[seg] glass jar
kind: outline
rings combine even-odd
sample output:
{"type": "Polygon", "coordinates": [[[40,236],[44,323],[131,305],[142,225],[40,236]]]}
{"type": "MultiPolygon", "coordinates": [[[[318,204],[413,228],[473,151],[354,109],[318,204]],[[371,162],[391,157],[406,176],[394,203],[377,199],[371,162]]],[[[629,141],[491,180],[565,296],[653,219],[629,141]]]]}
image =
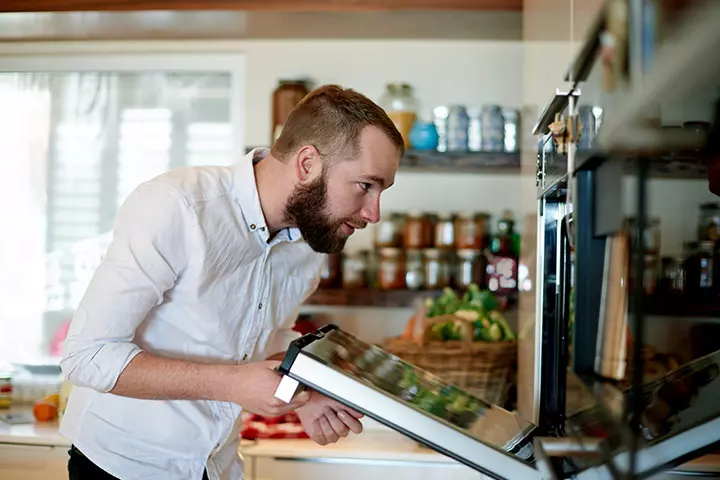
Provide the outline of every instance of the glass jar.
{"type": "Polygon", "coordinates": [[[669,257],[663,257],[661,261],[662,274],[661,275],[661,281],[659,286],[662,292],[670,292],[678,294],[684,293],[685,287],[685,271],[683,265],[684,261],[684,257],[680,256],[675,258],[669,257]]]}
{"type": "Polygon", "coordinates": [[[342,282],[343,288],[352,289],[359,289],[367,287],[367,251],[361,251],[359,252],[344,254],[342,269],[342,282]]]}
{"type": "Polygon", "coordinates": [[[708,240],[717,241],[720,237],[720,205],[717,203],[708,203],[700,205],[700,216],[698,226],[698,241],[704,241],[708,240]]]}
{"type": "Polygon", "coordinates": [[[403,229],[405,216],[397,213],[390,213],[392,214],[383,215],[374,230],[375,234],[375,246],[379,248],[392,247],[398,247],[402,245],[403,229]]]}
{"type": "Polygon", "coordinates": [[[407,288],[411,290],[417,290],[423,288],[425,281],[425,277],[422,251],[414,249],[406,251],[405,274],[405,283],[407,288]]]}
{"type": "Polygon", "coordinates": [[[377,272],[378,278],[378,285],[380,289],[385,290],[402,289],[406,287],[405,282],[405,261],[403,251],[397,248],[382,248],[379,252],[378,268],[377,272]]]}
{"type": "Polygon", "coordinates": [[[384,109],[401,134],[405,144],[405,148],[410,148],[410,133],[417,117],[419,104],[414,95],[412,87],[408,84],[404,83],[391,83],[386,86],[384,94],[380,97],[379,102],[380,106],[384,109]]]}
{"type": "Polygon", "coordinates": [[[432,246],[432,223],[430,217],[426,214],[418,212],[410,212],[405,220],[403,231],[403,247],[410,249],[418,249],[427,248],[432,246]]]}
{"type": "Polygon", "coordinates": [[[342,272],[341,268],[342,262],[342,254],[326,254],[324,260],[320,276],[320,281],[319,286],[322,288],[339,288],[342,283],[342,272]]]}
{"type": "Polygon", "coordinates": [[[686,275],[686,292],[689,297],[695,300],[706,300],[710,298],[714,289],[715,262],[714,257],[715,244],[711,241],[702,241],[704,242],[686,244],[686,249],[693,250],[687,257],[684,264],[686,275]]]}
{"type": "Polygon", "coordinates": [[[455,220],[454,227],[455,245],[457,249],[475,249],[482,250],[488,246],[488,227],[489,215],[482,213],[476,214],[465,212],[458,215],[455,220]]]}
{"type": "Polygon", "coordinates": [[[0,373],[0,408],[9,408],[12,403],[13,390],[12,377],[9,373],[0,373]]]}
{"type": "Polygon", "coordinates": [[[656,290],[660,275],[660,268],[658,255],[652,254],[647,254],[644,259],[645,263],[644,268],[643,288],[646,295],[653,295],[656,290]]]}
{"type": "Polygon", "coordinates": [[[457,261],[454,278],[454,283],[457,288],[462,289],[467,289],[471,284],[475,284],[482,289],[486,288],[486,271],[487,263],[485,258],[480,250],[462,249],[457,251],[457,261]]]}
{"type": "Polygon", "coordinates": [[[304,79],[281,79],[272,96],[272,132],[271,145],[280,136],[284,124],[290,112],[309,92],[308,81],[304,79]]]}
{"type": "MultiPolygon", "coordinates": [[[[645,247],[645,253],[659,255],[661,243],[660,219],[655,217],[647,220],[643,234],[643,239],[645,247]]],[[[635,230],[636,219],[632,217],[628,219],[631,235],[634,237],[636,233],[635,230]]]]}
{"type": "Polygon", "coordinates": [[[451,249],[455,246],[454,223],[453,216],[450,214],[438,214],[436,222],[434,226],[434,247],[440,249],[451,249]]]}
{"type": "Polygon", "coordinates": [[[423,256],[425,279],[424,285],[426,289],[440,289],[450,286],[451,272],[451,266],[447,252],[437,249],[424,249],[423,256]]]}

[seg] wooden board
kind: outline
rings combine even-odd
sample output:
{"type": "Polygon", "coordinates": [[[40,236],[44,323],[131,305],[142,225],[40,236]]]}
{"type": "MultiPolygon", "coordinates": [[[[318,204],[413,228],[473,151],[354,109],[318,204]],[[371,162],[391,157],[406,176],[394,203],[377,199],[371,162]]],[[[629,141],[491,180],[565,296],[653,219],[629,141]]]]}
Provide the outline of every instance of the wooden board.
{"type": "Polygon", "coordinates": [[[475,11],[479,10],[498,11],[522,11],[522,0],[208,0],[204,1],[194,0],[3,0],[0,4],[0,12],[80,11],[132,11],[155,10],[195,10],[296,11],[312,12],[327,11],[429,11],[458,10],[475,11]]]}

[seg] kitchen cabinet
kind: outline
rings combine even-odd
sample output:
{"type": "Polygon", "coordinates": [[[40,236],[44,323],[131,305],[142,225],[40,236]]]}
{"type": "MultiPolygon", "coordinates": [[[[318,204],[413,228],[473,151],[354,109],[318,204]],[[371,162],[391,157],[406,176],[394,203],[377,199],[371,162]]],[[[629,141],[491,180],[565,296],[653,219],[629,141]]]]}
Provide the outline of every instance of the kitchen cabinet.
{"type": "Polygon", "coordinates": [[[68,447],[62,446],[26,445],[0,444],[0,479],[15,480],[67,480],[68,476],[67,469],[68,456],[67,452],[68,447]]]}
{"type": "Polygon", "coordinates": [[[335,480],[341,478],[345,480],[366,480],[370,478],[378,480],[393,480],[410,478],[418,480],[481,480],[488,478],[469,468],[457,463],[444,463],[341,458],[289,458],[255,457],[245,455],[246,480],[281,480],[292,478],[299,480],[335,480]]]}

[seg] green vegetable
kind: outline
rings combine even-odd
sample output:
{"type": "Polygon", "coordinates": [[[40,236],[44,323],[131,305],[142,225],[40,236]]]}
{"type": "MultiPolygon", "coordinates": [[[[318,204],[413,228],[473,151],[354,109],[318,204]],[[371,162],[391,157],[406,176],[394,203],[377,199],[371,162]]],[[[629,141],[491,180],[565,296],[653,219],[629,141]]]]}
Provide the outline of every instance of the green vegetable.
{"type": "Polygon", "coordinates": [[[516,335],[511,328],[503,316],[498,312],[495,311],[490,313],[490,318],[498,324],[499,324],[503,331],[504,335],[504,339],[509,341],[517,339],[516,335]]]}
{"type": "Polygon", "coordinates": [[[502,340],[503,334],[502,330],[498,324],[497,323],[493,323],[489,329],[489,334],[491,341],[495,341],[496,342],[502,340]]]}

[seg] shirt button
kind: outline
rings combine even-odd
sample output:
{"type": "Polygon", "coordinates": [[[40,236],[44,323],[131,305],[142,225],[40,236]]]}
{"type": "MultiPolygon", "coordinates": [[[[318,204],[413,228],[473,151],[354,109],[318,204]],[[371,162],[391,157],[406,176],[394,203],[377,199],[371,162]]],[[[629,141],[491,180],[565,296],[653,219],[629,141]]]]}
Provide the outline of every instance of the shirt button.
{"type": "Polygon", "coordinates": [[[255,224],[251,224],[250,227],[251,230],[255,230],[256,229],[256,225],[255,224]]]}
{"type": "Polygon", "coordinates": [[[243,361],[247,359],[248,355],[246,354],[244,354],[242,358],[243,361]]]}
{"type": "Polygon", "coordinates": [[[258,309],[261,310],[263,306],[262,301],[260,304],[259,302],[258,309]]]}

